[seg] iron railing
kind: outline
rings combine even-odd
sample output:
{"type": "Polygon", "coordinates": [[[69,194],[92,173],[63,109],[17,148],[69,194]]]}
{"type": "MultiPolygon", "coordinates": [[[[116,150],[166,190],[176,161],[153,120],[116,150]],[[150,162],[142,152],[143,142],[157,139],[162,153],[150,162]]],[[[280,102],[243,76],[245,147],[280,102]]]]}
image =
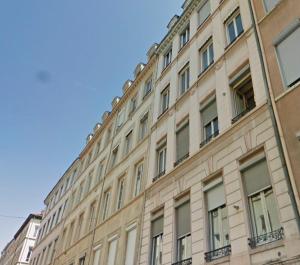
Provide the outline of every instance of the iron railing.
{"type": "Polygon", "coordinates": [[[154,182],[164,175],[165,175],[165,170],[163,170],[163,171],[159,173],[156,177],[153,178],[153,182],[154,182]]]}
{"type": "Polygon", "coordinates": [[[190,259],[186,259],[184,260],[178,261],[172,264],[173,265],[192,265],[192,258],[188,258],[190,259]]]}
{"type": "Polygon", "coordinates": [[[205,258],[206,262],[211,262],[211,261],[222,257],[229,256],[231,253],[231,245],[230,245],[214,250],[210,251],[205,253],[205,258]]]}
{"type": "Polygon", "coordinates": [[[255,108],[255,105],[251,106],[249,106],[244,110],[241,112],[236,116],[232,119],[232,124],[233,124],[238,121],[238,120],[244,116],[253,109],[255,108]]]}
{"type": "Polygon", "coordinates": [[[280,229],[261,235],[251,238],[248,239],[248,243],[249,245],[252,249],[258,247],[256,246],[267,244],[275,241],[282,240],[284,236],[284,230],[285,229],[281,228],[280,229]]]}
{"type": "Polygon", "coordinates": [[[200,143],[200,148],[201,148],[207,144],[214,138],[219,135],[219,130],[217,130],[217,131],[213,133],[210,137],[206,137],[208,138],[204,140],[200,143]]]}
{"type": "Polygon", "coordinates": [[[182,162],[189,157],[189,153],[188,153],[179,159],[174,163],[174,167],[175,167],[181,163],[182,162]]]}

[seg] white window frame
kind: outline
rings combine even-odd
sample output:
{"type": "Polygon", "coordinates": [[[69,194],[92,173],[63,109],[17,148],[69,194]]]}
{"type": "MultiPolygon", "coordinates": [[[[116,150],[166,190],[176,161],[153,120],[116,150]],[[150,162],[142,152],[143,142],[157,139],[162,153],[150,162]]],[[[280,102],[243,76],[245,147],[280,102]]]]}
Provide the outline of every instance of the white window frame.
{"type": "Polygon", "coordinates": [[[237,22],[236,18],[239,16],[241,17],[241,14],[239,8],[237,8],[237,10],[233,12],[233,13],[229,18],[229,19],[225,21],[226,33],[227,44],[229,45],[235,42],[238,37],[244,32],[244,28],[242,20],[242,18],[241,18],[241,22],[242,30],[239,34],[238,31],[237,26],[237,22]],[[230,25],[232,21],[233,22],[234,32],[235,36],[233,40],[230,40],[229,29],[229,23],[230,25]]]}
{"type": "Polygon", "coordinates": [[[163,69],[167,68],[171,63],[172,61],[172,47],[171,47],[167,50],[168,51],[164,53],[163,60],[163,69]]]}
{"type": "Polygon", "coordinates": [[[182,48],[189,42],[190,38],[190,24],[188,24],[180,34],[179,39],[180,37],[180,49],[182,48]]]}
{"type": "Polygon", "coordinates": [[[190,70],[189,63],[187,63],[180,71],[178,75],[179,83],[179,97],[183,95],[184,94],[189,90],[190,86],[190,70]]]}
{"type": "Polygon", "coordinates": [[[170,90],[170,85],[169,85],[161,92],[160,99],[161,97],[160,102],[161,100],[160,109],[160,114],[162,114],[168,110],[169,106],[170,90]]]}
{"type": "Polygon", "coordinates": [[[207,70],[214,62],[214,53],[213,40],[211,36],[208,41],[201,47],[199,51],[200,55],[200,74],[207,70]],[[207,65],[208,66],[204,67],[204,62],[203,58],[205,51],[207,55],[207,65]],[[211,51],[210,47],[212,47],[212,53],[211,55],[211,51]]]}

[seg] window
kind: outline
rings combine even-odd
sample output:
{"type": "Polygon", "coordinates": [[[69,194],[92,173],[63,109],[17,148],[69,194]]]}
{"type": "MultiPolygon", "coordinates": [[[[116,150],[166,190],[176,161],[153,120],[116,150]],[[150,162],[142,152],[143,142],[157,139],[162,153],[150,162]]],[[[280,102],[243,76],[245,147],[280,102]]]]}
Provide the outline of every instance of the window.
{"type": "Polygon", "coordinates": [[[209,16],[210,14],[210,4],[209,0],[207,0],[201,7],[199,11],[198,12],[199,25],[200,27],[209,16]]]}
{"type": "Polygon", "coordinates": [[[33,247],[29,247],[28,252],[26,258],[26,262],[29,262],[33,249],[33,247]]]}
{"type": "Polygon", "coordinates": [[[135,187],[134,196],[140,195],[138,194],[141,192],[141,188],[143,172],[143,163],[141,163],[137,165],[136,168],[135,173],[136,171],[135,187]]]}
{"type": "Polygon", "coordinates": [[[96,218],[95,218],[96,202],[93,202],[90,207],[89,220],[88,232],[89,231],[91,231],[94,226],[96,218]]]}
{"type": "Polygon", "coordinates": [[[182,261],[191,258],[191,252],[192,248],[191,243],[191,231],[190,210],[190,202],[188,201],[176,208],[176,213],[177,245],[177,261],[182,261]]]}
{"type": "Polygon", "coordinates": [[[68,199],[66,199],[64,203],[63,209],[62,216],[63,217],[66,211],[67,206],[68,202],[68,199]]]}
{"type": "Polygon", "coordinates": [[[119,146],[117,146],[113,149],[112,154],[111,163],[111,167],[114,167],[116,164],[118,156],[118,152],[119,146]]]}
{"type": "Polygon", "coordinates": [[[151,247],[152,245],[151,254],[151,265],[162,265],[162,253],[163,233],[163,216],[160,217],[156,219],[157,220],[152,221],[151,228],[152,226],[152,238],[151,247]]]}
{"type": "Polygon", "coordinates": [[[160,144],[157,150],[157,176],[158,178],[165,174],[166,169],[166,165],[167,147],[167,142],[165,138],[162,143],[163,144],[160,144]]]}
{"type": "Polygon", "coordinates": [[[58,238],[56,238],[54,242],[50,258],[50,265],[52,263],[55,256],[57,246],[58,238]]]}
{"type": "Polygon", "coordinates": [[[171,63],[172,59],[172,48],[171,48],[164,54],[163,63],[163,67],[164,69],[171,63]]]}
{"type": "Polygon", "coordinates": [[[121,110],[118,115],[117,122],[117,130],[119,130],[121,128],[125,121],[125,111],[123,110],[121,110]]]}
{"type": "Polygon", "coordinates": [[[177,130],[176,135],[176,161],[175,166],[177,165],[189,156],[189,122],[185,122],[185,124],[183,125],[177,130]]]}
{"type": "Polygon", "coordinates": [[[58,223],[60,220],[62,208],[62,206],[60,206],[58,212],[56,220],[55,225],[58,224],[58,223]]]}
{"type": "Polygon", "coordinates": [[[252,236],[257,238],[255,245],[259,245],[273,241],[278,239],[271,236],[262,236],[280,229],[280,225],[277,208],[276,201],[272,188],[268,169],[266,160],[264,158],[246,168],[242,170],[242,174],[249,205],[250,211],[252,231],[252,236]]]}
{"type": "Polygon", "coordinates": [[[126,252],[125,265],[134,265],[135,257],[135,253],[136,247],[135,249],[136,242],[136,238],[137,232],[136,228],[133,229],[127,232],[127,239],[126,252]]]}
{"type": "Polygon", "coordinates": [[[102,220],[105,220],[107,218],[108,214],[110,199],[110,191],[106,191],[104,195],[104,200],[103,209],[102,216],[102,220]]]}
{"type": "Polygon", "coordinates": [[[103,173],[104,165],[104,161],[101,161],[98,167],[98,169],[97,182],[99,182],[102,177],[103,173]]]}
{"type": "Polygon", "coordinates": [[[79,261],[79,265],[84,265],[85,263],[85,256],[84,256],[80,258],[79,261]]]}
{"type": "Polygon", "coordinates": [[[287,87],[291,87],[292,86],[300,81],[300,69],[299,65],[300,57],[300,52],[292,52],[294,51],[298,51],[299,47],[300,39],[300,23],[298,22],[288,28],[288,34],[285,33],[283,39],[282,37],[277,41],[276,48],[277,53],[283,79],[284,82],[287,87]]]}
{"type": "Polygon", "coordinates": [[[54,228],[55,222],[56,212],[55,212],[52,217],[51,223],[49,231],[52,230],[53,226],[54,228]]]}
{"type": "Polygon", "coordinates": [[[123,178],[119,180],[118,187],[117,205],[117,210],[118,210],[123,206],[124,188],[124,178],[123,178]]]}
{"type": "Polygon", "coordinates": [[[146,113],[140,121],[139,137],[140,140],[144,139],[147,133],[148,129],[148,113],[146,113]]]}
{"type": "Polygon", "coordinates": [[[162,114],[168,109],[169,105],[169,97],[170,89],[170,85],[168,85],[161,93],[161,108],[160,113],[162,114]]]}
{"type": "Polygon", "coordinates": [[[99,265],[100,259],[101,250],[102,249],[98,248],[94,250],[93,261],[93,265],[99,265]]]}
{"type": "Polygon", "coordinates": [[[189,65],[187,64],[179,73],[179,95],[181,95],[185,93],[188,90],[189,86],[189,78],[190,80],[189,71],[189,65]]]}
{"type": "Polygon", "coordinates": [[[77,198],[78,201],[76,202],[80,202],[82,200],[84,187],[84,181],[82,181],[79,187],[78,194],[78,200],[77,198]]]}
{"type": "Polygon", "coordinates": [[[68,248],[72,242],[73,238],[74,227],[75,225],[75,221],[73,221],[70,226],[70,231],[69,229],[68,237],[66,245],[66,248],[68,248]]]}
{"type": "Polygon", "coordinates": [[[33,238],[34,236],[35,238],[38,234],[39,229],[39,225],[35,225],[34,228],[33,238]]]}
{"type": "Polygon", "coordinates": [[[180,37],[180,48],[181,48],[189,41],[190,35],[190,29],[189,25],[181,32],[180,37]]]}
{"type": "Polygon", "coordinates": [[[88,193],[90,191],[92,183],[93,177],[93,171],[91,171],[88,176],[86,186],[86,193],[88,193]]]}
{"type": "Polygon", "coordinates": [[[92,152],[90,152],[86,161],[86,167],[88,167],[90,165],[92,156],[92,152]]]}
{"type": "Polygon", "coordinates": [[[96,145],[94,156],[96,158],[100,151],[101,144],[101,140],[99,140],[96,145]]]}
{"type": "Polygon", "coordinates": [[[77,231],[77,235],[76,239],[80,239],[82,235],[83,229],[84,213],[80,214],[78,221],[77,231]]]}
{"type": "Polygon", "coordinates": [[[214,58],[213,43],[211,38],[203,47],[200,51],[200,69],[201,73],[205,71],[214,61],[214,58]]]}
{"type": "Polygon", "coordinates": [[[131,114],[136,110],[137,106],[137,95],[136,95],[132,97],[130,101],[130,110],[129,114],[131,114]]]}
{"type": "Polygon", "coordinates": [[[243,29],[241,17],[240,13],[237,11],[232,15],[226,23],[227,33],[227,38],[228,44],[230,44],[235,41],[238,36],[243,32],[243,29]]]}
{"type": "Polygon", "coordinates": [[[108,143],[111,137],[112,132],[112,128],[110,127],[109,127],[106,133],[106,143],[108,143]]]}
{"type": "Polygon", "coordinates": [[[230,85],[232,89],[233,93],[233,111],[234,111],[233,115],[234,117],[232,121],[233,123],[235,122],[256,106],[254,97],[254,93],[253,88],[251,76],[249,65],[247,65],[236,75],[230,80],[230,85]]]}
{"type": "Polygon", "coordinates": [[[115,239],[113,240],[109,243],[109,245],[108,260],[107,265],[115,265],[115,262],[117,250],[117,241],[118,243],[117,239],[115,239]]]}
{"type": "Polygon", "coordinates": [[[215,99],[211,102],[201,110],[202,128],[203,142],[201,143],[201,147],[208,143],[211,139],[219,134],[218,117],[216,101],[215,99]]]}
{"type": "MultiPolygon", "coordinates": [[[[206,185],[203,190],[204,190],[206,197],[207,208],[208,214],[209,236],[209,241],[210,251],[213,251],[230,245],[229,237],[229,230],[228,223],[227,210],[225,198],[225,193],[223,184],[222,177],[218,177],[206,185]]],[[[221,257],[230,254],[225,251],[223,252],[212,252],[209,261],[213,259],[221,257]]]]}
{"type": "Polygon", "coordinates": [[[130,152],[132,145],[132,130],[126,135],[125,139],[125,143],[124,154],[126,155],[130,152]]]}
{"type": "Polygon", "coordinates": [[[144,91],[144,97],[145,97],[151,92],[152,88],[152,77],[148,79],[145,84],[144,91]]]}
{"type": "Polygon", "coordinates": [[[279,1],[280,0],[263,0],[266,11],[266,12],[270,12],[277,4],[279,1]]]}

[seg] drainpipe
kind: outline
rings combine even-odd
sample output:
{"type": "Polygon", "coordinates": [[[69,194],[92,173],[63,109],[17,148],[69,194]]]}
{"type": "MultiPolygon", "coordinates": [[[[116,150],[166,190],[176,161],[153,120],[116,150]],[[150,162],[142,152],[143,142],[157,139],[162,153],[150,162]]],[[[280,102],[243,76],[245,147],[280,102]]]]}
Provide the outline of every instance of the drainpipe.
{"type": "Polygon", "coordinates": [[[300,216],[292,186],[288,170],[281,140],[277,121],[275,117],[274,109],[272,105],[271,95],[269,90],[270,88],[267,81],[266,67],[263,58],[262,48],[259,39],[257,26],[255,21],[254,10],[251,0],[248,0],[249,7],[250,9],[251,21],[254,31],[255,38],[258,49],[259,59],[262,66],[262,72],[264,84],[265,89],[267,97],[267,105],[270,113],[272,124],[274,129],[276,142],[278,147],[279,151],[280,158],[283,165],[282,166],[284,171],[284,175],[287,183],[288,189],[288,193],[290,197],[293,209],[295,214],[296,220],[298,227],[299,232],[300,230],[300,216]]]}

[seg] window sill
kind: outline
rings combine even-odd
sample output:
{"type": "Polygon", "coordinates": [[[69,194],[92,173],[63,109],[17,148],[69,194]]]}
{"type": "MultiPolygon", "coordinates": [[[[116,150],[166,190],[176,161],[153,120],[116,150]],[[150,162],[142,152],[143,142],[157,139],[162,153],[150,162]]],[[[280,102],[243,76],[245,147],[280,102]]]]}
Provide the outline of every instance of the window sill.
{"type": "Polygon", "coordinates": [[[160,172],[157,176],[153,178],[152,182],[154,182],[161,178],[161,177],[165,175],[165,169],[164,171],[160,172]]]}

